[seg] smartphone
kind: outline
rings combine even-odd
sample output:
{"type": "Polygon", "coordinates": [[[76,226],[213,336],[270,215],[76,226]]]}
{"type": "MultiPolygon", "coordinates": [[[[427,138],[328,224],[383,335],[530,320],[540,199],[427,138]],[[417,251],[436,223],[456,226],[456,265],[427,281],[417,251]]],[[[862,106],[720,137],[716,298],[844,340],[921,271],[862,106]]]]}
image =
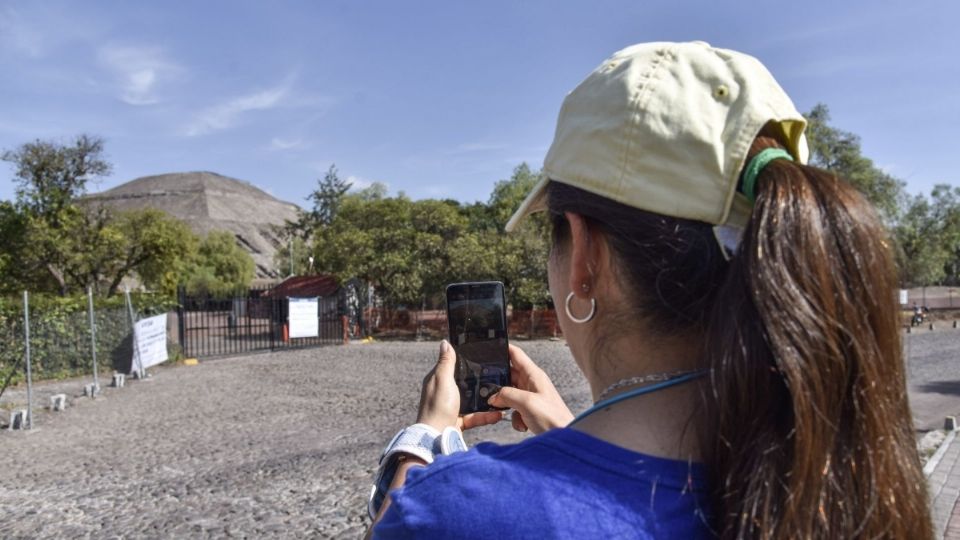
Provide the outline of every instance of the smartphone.
{"type": "Polygon", "coordinates": [[[454,348],[457,358],[455,377],[460,393],[460,414],[498,409],[487,404],[487,399],[502,387],[511,385],[504,289],[500,281],[488,282],[472,282],[451,284],[446,289],[449,341],[454,348]]]}

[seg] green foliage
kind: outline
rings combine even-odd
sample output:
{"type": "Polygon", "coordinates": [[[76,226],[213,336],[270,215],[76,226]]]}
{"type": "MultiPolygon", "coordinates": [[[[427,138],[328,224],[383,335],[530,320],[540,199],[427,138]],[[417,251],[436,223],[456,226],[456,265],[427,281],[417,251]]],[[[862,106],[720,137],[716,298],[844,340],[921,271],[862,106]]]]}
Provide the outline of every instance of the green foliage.
{"type": "Polygon", "coordinates": [[[248,288],[254,276],[254,262],[251,256],[238,245],[233,234],[225,231],[213,231],[200,242],[195,258],[186,265],[185,285],[188,295],[200,295],[223,296],[239,290],[248,288]]]}
{"type": "Polygon", "coordinates": [[[2,158],[14,165],[17,185],[17,203],[0,203],[0,292],[12,292],[25,289],[42,292],[56,292],[62,295],[81,293],[88,287],[114,295],[125,277],[138,275],[145,286],[171,295],[196,247],[196,238],[183,223],[156,210],[146,210],[113,215],[94,200],[82,199],[89,179],[110,173],[111,165],[103,159],[103,140],[82,134],[69,145],[40,141],[25,144],[15,150],[3,152],[2,158]]]}
{"type": "MultiPolygon", "coordinates": [[[[198,256],[198,247],[200,242],[185,223],[158,210],[148,209],[140,211],[123,213],[117,217],[115,227],[124,232],[123,236],[121,264],[113,268],[111,286],[107,294],[113,294],[124,276],[134,272],[139,276],[144,287],[172,297],[189,266],[198,256]]],[[[246,253],[251,268],[254,264],[246,253]]]]}
{"type": "MultiPolygon", "coordinates": [[[[30,320],[31,366],[35,380],[92,374],[92,357],[86,296],[63,297],[44,295],[30,295],[30,320]]],[[[108,377],[112,370],[126,368],[132,357],[129,316],[123,296],[95,298],[95,317],[97,333],[97,348],[98,370],[102,377],[108,377]]],[[[4,380],[12,368],[17,370],[13,384],[23,379],[24,340],[22,296],[0,297],[0,338],[3,344],[0,348],[0,375],[4,380]]],[[[130,295],[136,315],[140,318],[166,313],[176,308],[172,299],[163,295],[144,293],[130,295]]]]}
{"type": "Polygon", "coordinates": [[[828,107],[823,104],[818,104],[805,116],[808,122],[806,133],[810,150],[810,164],[836,173],[856,187],[876,206],[884,220],[889,224],[895,221],[900,209],[899,204],[903,196],[904,183],[875,166],[872,160],[862,155],[859,137],[852,133],[838,129],[829,125],[830,117],[828,107]]]}
{"type": "Polygon", "coordinates": [[[274,254],[273,261],[274,268],[278,270],[279,274],[284,276],[297,275],[306,275],[311,274],[315,271],[310,261],[313,254],[309,242],[297,234],[287,235],[287,241],[285,245],[278,248],[274,254]]]}
{"type": "Polygon", "coordinates": [[[933,190],[929,199],[923,195],[906,198],[900,218],[894,230],[897,247],[897,254],[904,286],[924,286],[942,283],[955,284],[960,283],[960,216],[960,189],[938,184],[933,190]]]}
{"type": "Polygon", "coordinates": [[[373,284],[379,294],[392,304],[419,305],[423,299],[437,300],[448,283],[469,280],[504,280],[509,301],[516,307],[526,307],[532,304],[545,305],[548,297],[546,285],[546,260],[548,249],[545,219],[540,215],[514,234],[506,235],[503,230],[506,221],[538,179],[538,175],[524,164],[516,168],[511,179],[499,182],[488,205],[463,205],[453,200],[430,200],[412,201],[404,196],[387,197],[382,189],[346,195],[336,217],[328,226],[318,229],[314,244],[315,265],[318,271],[331,273],[345,279],[355,277],[373,284]]]}
{"type": "Polygon", "coordinates": [[[80,135],[69,145],[37,140],[23,145],[15,150],[4,151],[0,158],[15,165],[18,186],[17,197],[20,204],[56,228],[59,224],[60,213],[85,193],[86,185],[90,179],[110,174],[111,165],[103,159],[103,140],[89,135],[80,135]]]}
{"type": "Polygon", "coordinates": [[[339,178],[335,164],[331,164],[323,179],[318,180],[318,186],[307,198],[312,204],[312,208],[308,214],[310,228],[315,229],[316,227],[329,225],[336,215],[344,196],[353,184],[339,178]]]}

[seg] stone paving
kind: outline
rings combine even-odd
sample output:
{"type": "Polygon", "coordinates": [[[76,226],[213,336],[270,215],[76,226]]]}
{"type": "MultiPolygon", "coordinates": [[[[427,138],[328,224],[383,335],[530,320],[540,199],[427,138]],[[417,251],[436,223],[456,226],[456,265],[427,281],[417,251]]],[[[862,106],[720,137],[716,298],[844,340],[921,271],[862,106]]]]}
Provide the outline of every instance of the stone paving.
{"type": "MultiPolygon", "coordinates": [[[[106,388],[97,400],[81,397],[85,379],[37,384],[34,403],[47,404],[52,393],[68,392],[69,406],[65,412],[36,411],[34,431],[0,432],[4,461],[0,475],[0,538],[23,538],[342,537],[358,538],[368,526],[365,504],[379,452],[396,430],[415,421],[421,379],[436,361],[438,343],[379,343],[348,345],[208,361],[198,366],[160,367],[148,381],[128,380],[125,389],[106,388]]],[[[563,342],[517,342],[546,369],[573,407],[583,408],[590,398],[587,390],[563,342]]],[[[505,423],[466,433],[469,444],[484,440],[511,442],[524,438],[505,423]]],[[[3,395],[3,403],[26,402],[23,391],[3,395]]]]}
{"type": "MultiPolygon", "coordinates": [[[[436,360],[437,343],[378,343],[349,345],[207,361],[198,366],[161,367],[146,381],[128,380],[125,389],[106,388],[97,400],[82,397],[83,380],[44,382],[35,386],[35,430],[23,432],[0,432],[0,447],[5,458],[0,477],[0,538],[340,537],[357,538],[367,527],[365,503],[379,451],[397,429],[414,421],[421,378],[436,360]],[[39,408],[48,405],[50,394],[67,393],[68,410],[57,413],[39,408]]],[[[955,374],[959,332],[916,334],[909,338],[910,356],[908,379],[912,401],[921,398],[923,413],[914,416],[919,425],[958,412],[955,374]]],[[[960,442],[951,444],[930,478],[937,530],[960,540],[960,508],[955,503],[960,490],[960,442]]],[[[563,342],[517,342],[549,373],[574,411],[588,406],[589,394],[563,342]]],[[[469,444],[482,440],[513,442],[527,436],[513,432],[508,422],[467,433],[469,444]]],[[[10,389],[2,398],[2,407],[26,403],[23,389],[10,389]]]]}

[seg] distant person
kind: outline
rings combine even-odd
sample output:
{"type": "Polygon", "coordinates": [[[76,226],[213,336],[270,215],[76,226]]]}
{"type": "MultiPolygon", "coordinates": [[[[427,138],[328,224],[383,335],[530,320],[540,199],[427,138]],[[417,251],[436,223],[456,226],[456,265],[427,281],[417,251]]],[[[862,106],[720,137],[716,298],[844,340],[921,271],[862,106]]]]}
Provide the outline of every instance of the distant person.
{"type": "MultiPolygon", "coordinates": [[[[640,44],[613,54],[565,98],[542,178],[507,225],[509,231],[531,212],[546,211],[554,228],[548,282],[565,339],[598,404],[575,419],[546,374],[518,347],[511,347],[513,382],[489,399],[493,405],[513,408],[513,427],[537,435],[515,445],[485,444],[432,461],[404,455],[371,534],[376,538],[933,538],[926,489],[914,441],[900,345],[896,274],[887,234],[869,203],[848,183],[829,172],[806,166],[805,120],[767,70],[753,57],[698,42],[640,44]]],[[[437,366],[424,382],[418,421],[440,431],[449,426],[474,427],[499,421],[500,413],[477,413],[459,419],[453,350],[444,341],[437,366]]]]}

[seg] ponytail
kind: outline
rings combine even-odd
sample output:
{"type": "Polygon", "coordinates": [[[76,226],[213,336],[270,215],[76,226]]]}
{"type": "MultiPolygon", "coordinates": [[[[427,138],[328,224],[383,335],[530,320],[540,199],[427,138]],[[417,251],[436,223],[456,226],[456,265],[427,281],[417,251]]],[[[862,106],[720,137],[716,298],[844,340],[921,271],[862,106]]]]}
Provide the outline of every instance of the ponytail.
{"type": "MultiPolygon", "coordinates": [[[[895,300],[896,276],[887,234],[869,203],[853,188],[829,172],[783,160],[775,160],[759,174],[753,214],[705,321],[707,356],[712,377],[706,394],[705,452],[715,494],[714,511],[720,538],[839,538],[862,537],[932,538],[926,490],[912,433],[895,300]]],[[[750,156],[777,144],[776,140],[762,135],[754,143],[750,156]]]]}
{"type": "MultiPolygon", "coordinates": [[[[612,317],[607,323],[622,334],[622,320],[641,321],[653,333],[702,339],[709,380],[703,386],[703,406],[696,419],[713,492],[712,525],[720,538],[823,538],[884,537],[932,539],[926,488],[913,438],[900,340],[895,271],[888,236],[869,203],[855,189],[831,173],[786,160],[774,160],[757,176],[754,211],[735,255],[727,262],[710,224],[645,212],[561,183],[551,182],[547,189],[555,246],[567,243],[568,228],[563,212],[576,212],[605,235],[618,261],[633,317],[612,317]]],[[[749,157],[780,143],[764,131],[754,142],[749,157]]]]}

